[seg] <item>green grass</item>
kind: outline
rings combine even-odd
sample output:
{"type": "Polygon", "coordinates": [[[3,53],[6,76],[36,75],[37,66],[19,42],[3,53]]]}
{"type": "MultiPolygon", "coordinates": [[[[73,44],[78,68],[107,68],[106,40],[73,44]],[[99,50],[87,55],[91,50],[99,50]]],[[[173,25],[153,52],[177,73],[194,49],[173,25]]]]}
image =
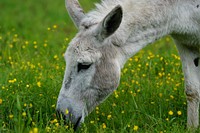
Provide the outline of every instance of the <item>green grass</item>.
{"type": "MultiPolygon", "coordinates": [[[[58,94],[61,87],[65,66],[63,55],[70,40],[77,32],[73,24],[68,16],[64,5],[64,1],[43,0],[27,1],[1,0],[0,3],[0,68],[0,132],[13,132],[17,133],[26,132],[73,132],[73,130],[62,123],[57,121],[55,114],[55,108],[58,94]]],[[[170,132],[177,133],[189,132],[186,128],[186,101],[184,93],[184,81],[181,67],[181,63],[176,49],[171,39],[168,36],[141,51],[135,56],[129,60],[122,71],[121,83],[117,90],[102,104],[93,111],[86,119],[85,123],[78,132],[95,132],[99,133],[108,132],[124,133],[133,132],[142,132],[147,133],[151,132],[160,133],[170,132]],[[178,116],[177,112],[182,112],[178,116]],[[174,113],[170,115],[170,111],[174,113]]],[[[85,0],[80,1],[86,11],[94,7],[94,0],[89,2],[85,0]]]]}

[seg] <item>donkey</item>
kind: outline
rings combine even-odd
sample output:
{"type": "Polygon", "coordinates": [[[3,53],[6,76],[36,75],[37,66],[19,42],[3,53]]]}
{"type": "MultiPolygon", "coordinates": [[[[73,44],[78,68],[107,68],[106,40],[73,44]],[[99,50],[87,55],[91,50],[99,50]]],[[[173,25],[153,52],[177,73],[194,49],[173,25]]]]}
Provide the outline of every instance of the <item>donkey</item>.
{"type": "Polygon", "coordinates": [[[60,92],[57,103],[57,111],[74,124],[75,129],[80,126],[80,124],[84,122],[84,118],[98,105],[104,100],[118,87],[120,79],[120,71],[123,67],[126,61],[140,50],[149,44],[167,35],[171,35],[175,42],[181,58],[185,81],[185,91],[187,99],[187,127],[197,128],[199,124],[199,112],[200,90],[200,67],[199,63],[200,57],[200,0],[104,0],[100,3],[96,4],[96,8],[89,13],[85,14],[77,0],[66,0],[66,7],[74,23],[79,31],[70,43],[65,53],[66,67],[63,83],[60,92]]]}

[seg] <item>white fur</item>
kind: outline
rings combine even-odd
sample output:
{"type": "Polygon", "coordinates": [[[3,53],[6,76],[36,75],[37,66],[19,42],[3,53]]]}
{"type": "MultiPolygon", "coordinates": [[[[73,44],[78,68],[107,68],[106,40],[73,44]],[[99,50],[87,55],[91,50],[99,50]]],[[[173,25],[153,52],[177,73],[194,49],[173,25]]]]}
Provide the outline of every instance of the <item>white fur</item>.
{"type": "MultiPolygon", "coordinates": [[[[96,5],[96,9],[85,15],[81,22],[77,22],[79,28],[79,32],[70,44],[66,52],[65,58],[67,63],[65,75],[62,88],[59,95],[57,109],[62,112],[66,109],[70,108],[71,112],[76,118],[82,116],[82,121],[87,114],[92,111],[94,107],[100,103],[116,89],[119,83],[120,77],[120,71],[127,60],[129,58],[135,54],[145,46],[166,35],[171,35],[175,41],[180,54],[183,65],[183,70],[185,77],[185,82],[186,86],[185,88],[188,104],[188,121],[187,123],[188,127],[197,127],[199,124],[199,112],[198,114],[200,95],[200,64],[195,67],[194,60],[200,56],[200,6],[200,0],[102,0],[102,3],[96,5]],[[123,16],[122,21],[118,29],[113,34],[102,40],[97,37],[98,31],[101,31],[103,27],[99,26],[106,16],[107,18],[109,13],[118,5],[122,6],[123,16]],[[79,63],[92,64],[90,68],[79,73],[77,71],[77,64],[79,63]]],[[[69,11],[70,15],[73,16],[73,13],[69,11]]],[[[73,118],[72,121],[77,122],[73,118]]]]}

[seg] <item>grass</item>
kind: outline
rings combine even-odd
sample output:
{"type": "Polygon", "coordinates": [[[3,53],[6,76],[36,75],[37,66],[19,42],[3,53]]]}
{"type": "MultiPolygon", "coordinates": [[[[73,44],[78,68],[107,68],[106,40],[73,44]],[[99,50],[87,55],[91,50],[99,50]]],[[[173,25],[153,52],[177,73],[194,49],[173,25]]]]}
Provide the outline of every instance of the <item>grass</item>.
{"type": "MultiPolygon", "coordinates": [[[[0,23],[0,132],[13,132],[17,133],[26,132],[34,133],[41,132],[74,132],[70,127],[58,121],[55,115],[55,108],[58,94],[61,87],[65,66],[63,55],[69,42],[77,32],[65,10],[64,1],[43,0],[27,1],[20,0],[16,1],[1,0],[0,5],[1,10],[0,15],[1,16],[0,23]]],[[[78,132],[95,132],[99,133],[110,132],[124,133],[131,132],[142,132],[146,133],[153,132],[157,133],[174,132],[178,133],[189,132],[186,128],[186,101],[184,93],[184,80],[181,68],[181,63],[176,49],[171,38],[168,36],[147,47],[129,60],[122,71],[121,83],[117,90],[102,104],[95,109],[86,119],[85,123],[78,132]]],[[[87,11],[94,7],[94,0],[89,2],[85,0],[80,2],[87,11]]]]}

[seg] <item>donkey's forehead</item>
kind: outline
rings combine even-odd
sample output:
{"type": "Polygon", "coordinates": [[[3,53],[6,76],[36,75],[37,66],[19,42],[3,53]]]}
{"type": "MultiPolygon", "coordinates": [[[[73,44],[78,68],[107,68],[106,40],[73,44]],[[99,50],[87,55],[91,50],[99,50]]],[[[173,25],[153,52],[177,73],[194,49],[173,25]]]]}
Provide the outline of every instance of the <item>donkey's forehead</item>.
{"type": "Polygon", "coordinates": [[[75,62],[86,62],[90,63],[95,62],[100,59],[101,55],[101,54],[100,50],[96,47],[95,46],[95,42],[94,38],[90,38],[84,35],[82,35],[86,37],[79,36],[76,36],[70,43],[65,54],[66,54],[65,56],[67,60],[73,60],[75,62]]]}
{"type": "Polygon", "coordinates": [[[83,51],[87,51],[89,49],[94,49],[94,45],[91,43],[92,42],[85,39],[75,39],[69,44],[68,48],[68,52],[79,53],[83,51]]]}
{"type": "Polygon", "coordinates": [[[68,49],[70,50],[68,51],[72,51],[79,52],[84,51],[90,49],[97,49],[96,44],[97,43],[98,43],[95,37],[87,32],[79,32],[72,40],[69,45],[68,49]]]}

